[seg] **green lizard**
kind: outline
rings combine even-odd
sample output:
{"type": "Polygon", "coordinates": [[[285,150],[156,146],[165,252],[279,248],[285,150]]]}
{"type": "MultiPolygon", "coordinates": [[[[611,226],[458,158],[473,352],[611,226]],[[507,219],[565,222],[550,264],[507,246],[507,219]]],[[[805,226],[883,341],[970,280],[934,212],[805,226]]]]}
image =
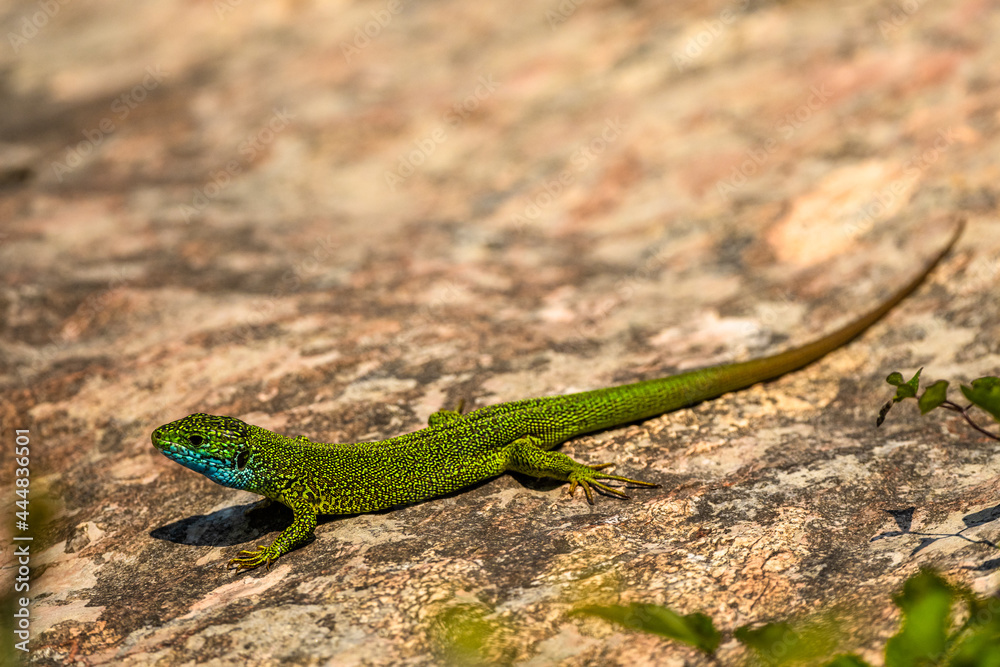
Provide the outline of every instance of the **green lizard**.
{"type": "Polygon", "coordinates": [[[427,428],[381,441],[346,444],[315,443],[303,436],[287,437],[231,417],[197,413],[157,428],[151,435],[153,445],[166,456],[226,487],[252,491],[265,497],[262,503],[277,501],[292,509],[294,520],[269,546],[241,552],[227,564],[238,571],[269,564],[312,537],[319,514],[351,514],[375,511],[438,496],[511,471],[568,481],[571,496],[579,484],[593,505],[592,488],[609,495],[628,498],[624,492],[600,480],[650,487],[657,484],[601,472],[612,463],[584,465],[552,449],[572,437],[641,420],[772,379],[809,364],[859,335],[914,290],[955,243],[964,225],[960,222],[949,242],[917,276],[869,313],[816,341],[759,359],[714,366],[671,376],[573,394],[521,400],[493,405],[461,415],[461,408],[432,413],[427,428]]]}

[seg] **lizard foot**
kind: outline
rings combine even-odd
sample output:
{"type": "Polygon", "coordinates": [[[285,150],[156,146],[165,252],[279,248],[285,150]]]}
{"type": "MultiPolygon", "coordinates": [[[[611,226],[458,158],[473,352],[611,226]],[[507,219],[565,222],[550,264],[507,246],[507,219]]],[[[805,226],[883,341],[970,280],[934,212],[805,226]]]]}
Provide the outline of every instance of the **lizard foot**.
{"type": "Polygon", "coordinates": [[[589,504],[594,505],[594,501],[591,487],[597,489],[599,493],[603,493],[624,499],[630,498],[627,494],[618,489],[598,481],[599,479],[619,481],[628,484],[646,487],[659,488],[660,485],[630,478],[602,473],[596,471],[612,466],[613,462],[585,466],[585,470],[577,470],[571,473],[569,477],[570,485],[568,494],[572,497],[578,485],[583,488],[589,504]]]}
{"type": "Polygon", "coordinates": [[[234,569],[238,572],[242,570],[252,570],[264,564],[269,570],[270,565],[278,556],[272,556],[270,548],[260,544],[257,549],[253,551],[245,550],[240,551],[236,557],[228,561],[227,565],[227,569],[234,569]]]}

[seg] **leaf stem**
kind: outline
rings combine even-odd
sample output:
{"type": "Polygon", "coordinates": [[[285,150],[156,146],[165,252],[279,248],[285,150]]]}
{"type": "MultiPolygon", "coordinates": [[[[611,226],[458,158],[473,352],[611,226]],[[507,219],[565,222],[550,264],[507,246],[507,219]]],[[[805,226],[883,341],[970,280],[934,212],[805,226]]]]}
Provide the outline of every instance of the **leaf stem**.
{"type": "Polygon", "coordinates": [[[945,400],[940,406],[946,409],[961,413],[963,417],[970,426],[981,433],[993,439],[1000,441],[1000,436],[992,433],[979,426],[970,416],[967,411],[973,404],[964,407],[960,406],[949,400],[945,400]]]}

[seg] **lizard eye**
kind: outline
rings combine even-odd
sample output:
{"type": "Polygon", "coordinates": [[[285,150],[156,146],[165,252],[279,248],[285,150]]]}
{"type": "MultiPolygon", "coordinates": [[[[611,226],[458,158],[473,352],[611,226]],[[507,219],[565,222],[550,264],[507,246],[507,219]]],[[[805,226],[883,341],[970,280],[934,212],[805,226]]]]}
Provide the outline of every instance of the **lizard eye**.
{"type": "Polygon", "coordinates": [[[191,444],[197,447],[203,443],[204,439],[201,435],[192,435],[188,438],[191,444]]]}
{"type": "Polygon", "coordinates": [[[239,470],[245,467],[248,461],[249,457],[248,451],[242,450],[237,456],[235,461],[236,469],[239,470]]]}

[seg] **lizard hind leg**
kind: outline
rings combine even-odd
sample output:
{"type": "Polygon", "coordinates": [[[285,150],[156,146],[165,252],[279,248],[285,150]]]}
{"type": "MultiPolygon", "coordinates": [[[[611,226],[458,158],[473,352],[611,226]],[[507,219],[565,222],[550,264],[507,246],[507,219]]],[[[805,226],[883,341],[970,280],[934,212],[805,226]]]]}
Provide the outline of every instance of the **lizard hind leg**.
{"type": "Polygon", "coordinates": [[[658,484],[600,472],[602,468],[610,467],[614,463],[604,463],[591,466],[578,463],[564,453],[543,449],[540,445],[541,441],[531,436],[525,436],[508,445],[509,460],[505,469],[538,477],[552,478],[570,482],[569,492],[572,496],[577,486],[582,486],[589,503],[594,504],[592,487],[600,493],[626,499],[630,498],[624,492],[598,480],[608,480],[646,487],[659,487],[658,484]]]}
{"type": "Polygon", "coordinates": [[[430,415],[428,419],[428,425],[431,427],[442,425],[461,417],[464,404],[464,399],[461,399],[458,404],[455,410],[442,409],[430,415]]]}

